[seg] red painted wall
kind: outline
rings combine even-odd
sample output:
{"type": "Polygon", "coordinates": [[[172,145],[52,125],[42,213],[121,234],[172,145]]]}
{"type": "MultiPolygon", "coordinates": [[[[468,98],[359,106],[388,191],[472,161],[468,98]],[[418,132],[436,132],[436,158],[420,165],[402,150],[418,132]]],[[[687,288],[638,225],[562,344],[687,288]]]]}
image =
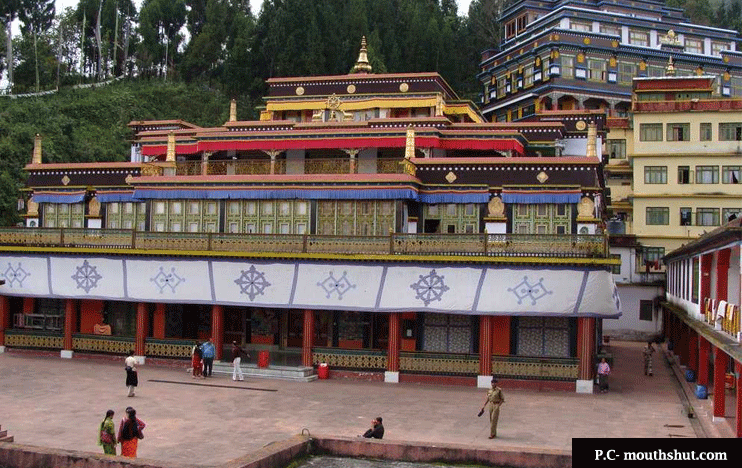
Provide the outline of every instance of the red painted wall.
{"type": "Polygon", "coordinates": [[[80,300],[80,333],[89,334],[93,334],[93,328],[95,324],[101,324],[103,321],[103,301],[99,300],[80,300]]]}
{"type": "Polygon", "coordinates": [[[510,316],[492,316],[493,331],[492,336],[493,337],[492,350],[493,355],[510,355],[510,316]]]}

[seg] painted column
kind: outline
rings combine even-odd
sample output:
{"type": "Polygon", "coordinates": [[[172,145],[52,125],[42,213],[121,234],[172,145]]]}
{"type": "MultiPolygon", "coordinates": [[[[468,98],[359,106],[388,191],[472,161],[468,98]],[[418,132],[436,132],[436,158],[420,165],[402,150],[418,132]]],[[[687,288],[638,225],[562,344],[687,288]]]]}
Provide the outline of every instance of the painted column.
{"type": "Polygon", "coordinates": [[[389,313],[389,332],[388,343],[387,366],[387,370],[385,373],[385,382],[395,383],[399,383],[399,366],[400,354],[401,332],[401,314],[397,312],[389,313]]]}
{"type": "Polygon", "coordinates": [[[212,337],[216,350],[215,359],[220,360],[222,359],[223,349],[223,314],[224,316],[223,306],[214,304],[212,310],[212,337]]]}
{"type": "Polygon", "coordinates": [[[736,374],[735,380],[736,396],[736,412],[735,433],[738,438],[742,437],[742,363],[736,360],[735,364],[736,374]]]}
{"type": "Polygon", "coordinates": [[[716,298],[718,302],[722,300],[727,301],[728,283],[728,273],[731,249],[725,249],[718,252],[716,274],[716,298]]]}
{"type": "Polygon", "coordinates": [[[721,349],[714,347],[714,389],[713,400],[714,407],[713,416],[714,420],[725,417],[725,375],[727,364],[727,355],[721,349]]]}
{"type": "Polygon", "coordinates": [[[699,342],[696,331],[689,328],[689,332],[687,341],[688,347],[689,357],[687,367],[693,370],[697,376],[699,367],[698,364],[698,348],[699,342]]]}
{"type": "Polygon", "coordinates": [[[73,336],[75,326],[77,322],[76,318],[76,300],[72,299],[67,299],[65,302],[65,322],[64,331],[63,348],[60,355],[63,358],[73,358],[73,336]]]}
{"type": "Polygon", "coordinates": [[[166,319],[166,308],[165,304],[161,303],[156,303],[153,316],[153,338],[158,339],[165,339],[166,319]]]}
{"type": "Polygon", "coordinates": [[[594,364],[593,360],[595,344],[595,319],[591,317],[589,318],[578,318],[578,332],[577,355],[579,360],[578,369],[578,378],[576,390],[579,393],[593,393],[594,364]]]}
{"type": "Polygon", "coordinates": [[[710,343],[702,336],[698,334],[699,358],[698,364],[697,383],[700,385],[708,387],[709,379],[709,367],[708,365],[709,361],[710,343]]]}
{"type": "Polygon", "coordinates": [[[305,310],[304,309],[303,332],[302,365],[306,367],[313,367],[312,350],[314,342],[315,329],[314,314],[313,310],[307,310],[309,309],[305,310]]]}
{"type": "Polygon", "coordinates": [[[134,350],[137,361],[141,364],[143,364],[146,353],[146,338],[148,331],[148,304],[144,302],[137,303],[136,318],[136,327],[135,346],[134,350]]]}
{"type": "Polygon", "coordinates": [[[492,323],[493,321],[491,316],[486,315],[480,317],[479,352],[479,372],[477,384],[478,388],[488,388],[491,386],[492,366],[492,323]]]}
{"type": "Polygon", "coordinates": [[[9,305],[9,300],[7,296],[0,296],[0,353],[3,353],[5,350],[5,330],[10,328],[11,318],[11,313],[9,305]]]}

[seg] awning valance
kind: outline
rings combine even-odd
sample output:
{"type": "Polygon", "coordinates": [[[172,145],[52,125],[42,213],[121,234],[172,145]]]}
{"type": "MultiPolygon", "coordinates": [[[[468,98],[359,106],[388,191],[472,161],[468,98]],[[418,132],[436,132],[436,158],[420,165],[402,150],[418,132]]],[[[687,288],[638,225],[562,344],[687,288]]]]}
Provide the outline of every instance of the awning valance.
{"type": "Polygon", "coordinates": [[[545,204],[549,203],[560,204],[574,204],[579,202],[582,196],[580,190],[570,191],[509,191],[503,190],[501,195],[503,202],[507,203],[522,204],[545,204]]]}
{"type": "Polygon", "coordinates": [[[96,197],[100,203],[125,202],[134,202],[139,201],[134,198],[134,194],[132,191],[124,192],[100,192],[100,191],[96,193],[96,197]]]}
{"type": "Polygon", "coordinates": [[[34,192],[32,200],[37,203],[67,204],[79,203],[85,200],[86,191],[81,191],[79,192],[34,192]]]}
{"type": "Polygon", "coordinates": [[[419,193],[418,200],[421,203],[429,204],[448,203],[476,203],[481,204],[489,202],[490,197],[489,193],[485,191],[486,192],[474,193],[470,192],[460,193],[451,192],[441,193],[419,193]]]}

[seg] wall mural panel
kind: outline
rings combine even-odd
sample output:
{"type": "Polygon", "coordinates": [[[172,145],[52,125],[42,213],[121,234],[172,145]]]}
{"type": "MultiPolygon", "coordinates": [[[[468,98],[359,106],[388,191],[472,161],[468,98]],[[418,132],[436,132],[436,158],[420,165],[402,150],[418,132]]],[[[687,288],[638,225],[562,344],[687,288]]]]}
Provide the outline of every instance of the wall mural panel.
{"type": "Polygon", "coordinates": [[[523,268],[490,266],[460,267],[433,264],[418,266],[383,264],[334,263],[189,259],[129,259],[101,256],[27,256],[7,254],[0,256],[0,278],[6,281],[0,288],[0,295],[115,300],[136,302],[214,304],[284,308],[309,308],[319,310],[352,310],[366,312],[408,311],[467,314],[620,317],[620,303],[610,271],[562,267],[523,268]]]}

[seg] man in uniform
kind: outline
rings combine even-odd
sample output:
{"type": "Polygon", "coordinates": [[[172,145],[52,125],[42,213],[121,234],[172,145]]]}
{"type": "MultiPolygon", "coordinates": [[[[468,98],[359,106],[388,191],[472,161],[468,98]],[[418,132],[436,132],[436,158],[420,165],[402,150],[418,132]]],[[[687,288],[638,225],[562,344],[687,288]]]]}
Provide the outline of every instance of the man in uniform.
{"type": "Polygon", "coordinates": [[[493,376],[491,383],[491,389],[488,390],[486,400],[481,411],[483,411],[488,403],[490,404],[489,412],[490,418],[490,434],[489,438],[492,439],[496,437],[497,425],[500,411],[500,407],[504,401],[504,395],[502,389],[497,384],[498,380],[493,376]]]}

